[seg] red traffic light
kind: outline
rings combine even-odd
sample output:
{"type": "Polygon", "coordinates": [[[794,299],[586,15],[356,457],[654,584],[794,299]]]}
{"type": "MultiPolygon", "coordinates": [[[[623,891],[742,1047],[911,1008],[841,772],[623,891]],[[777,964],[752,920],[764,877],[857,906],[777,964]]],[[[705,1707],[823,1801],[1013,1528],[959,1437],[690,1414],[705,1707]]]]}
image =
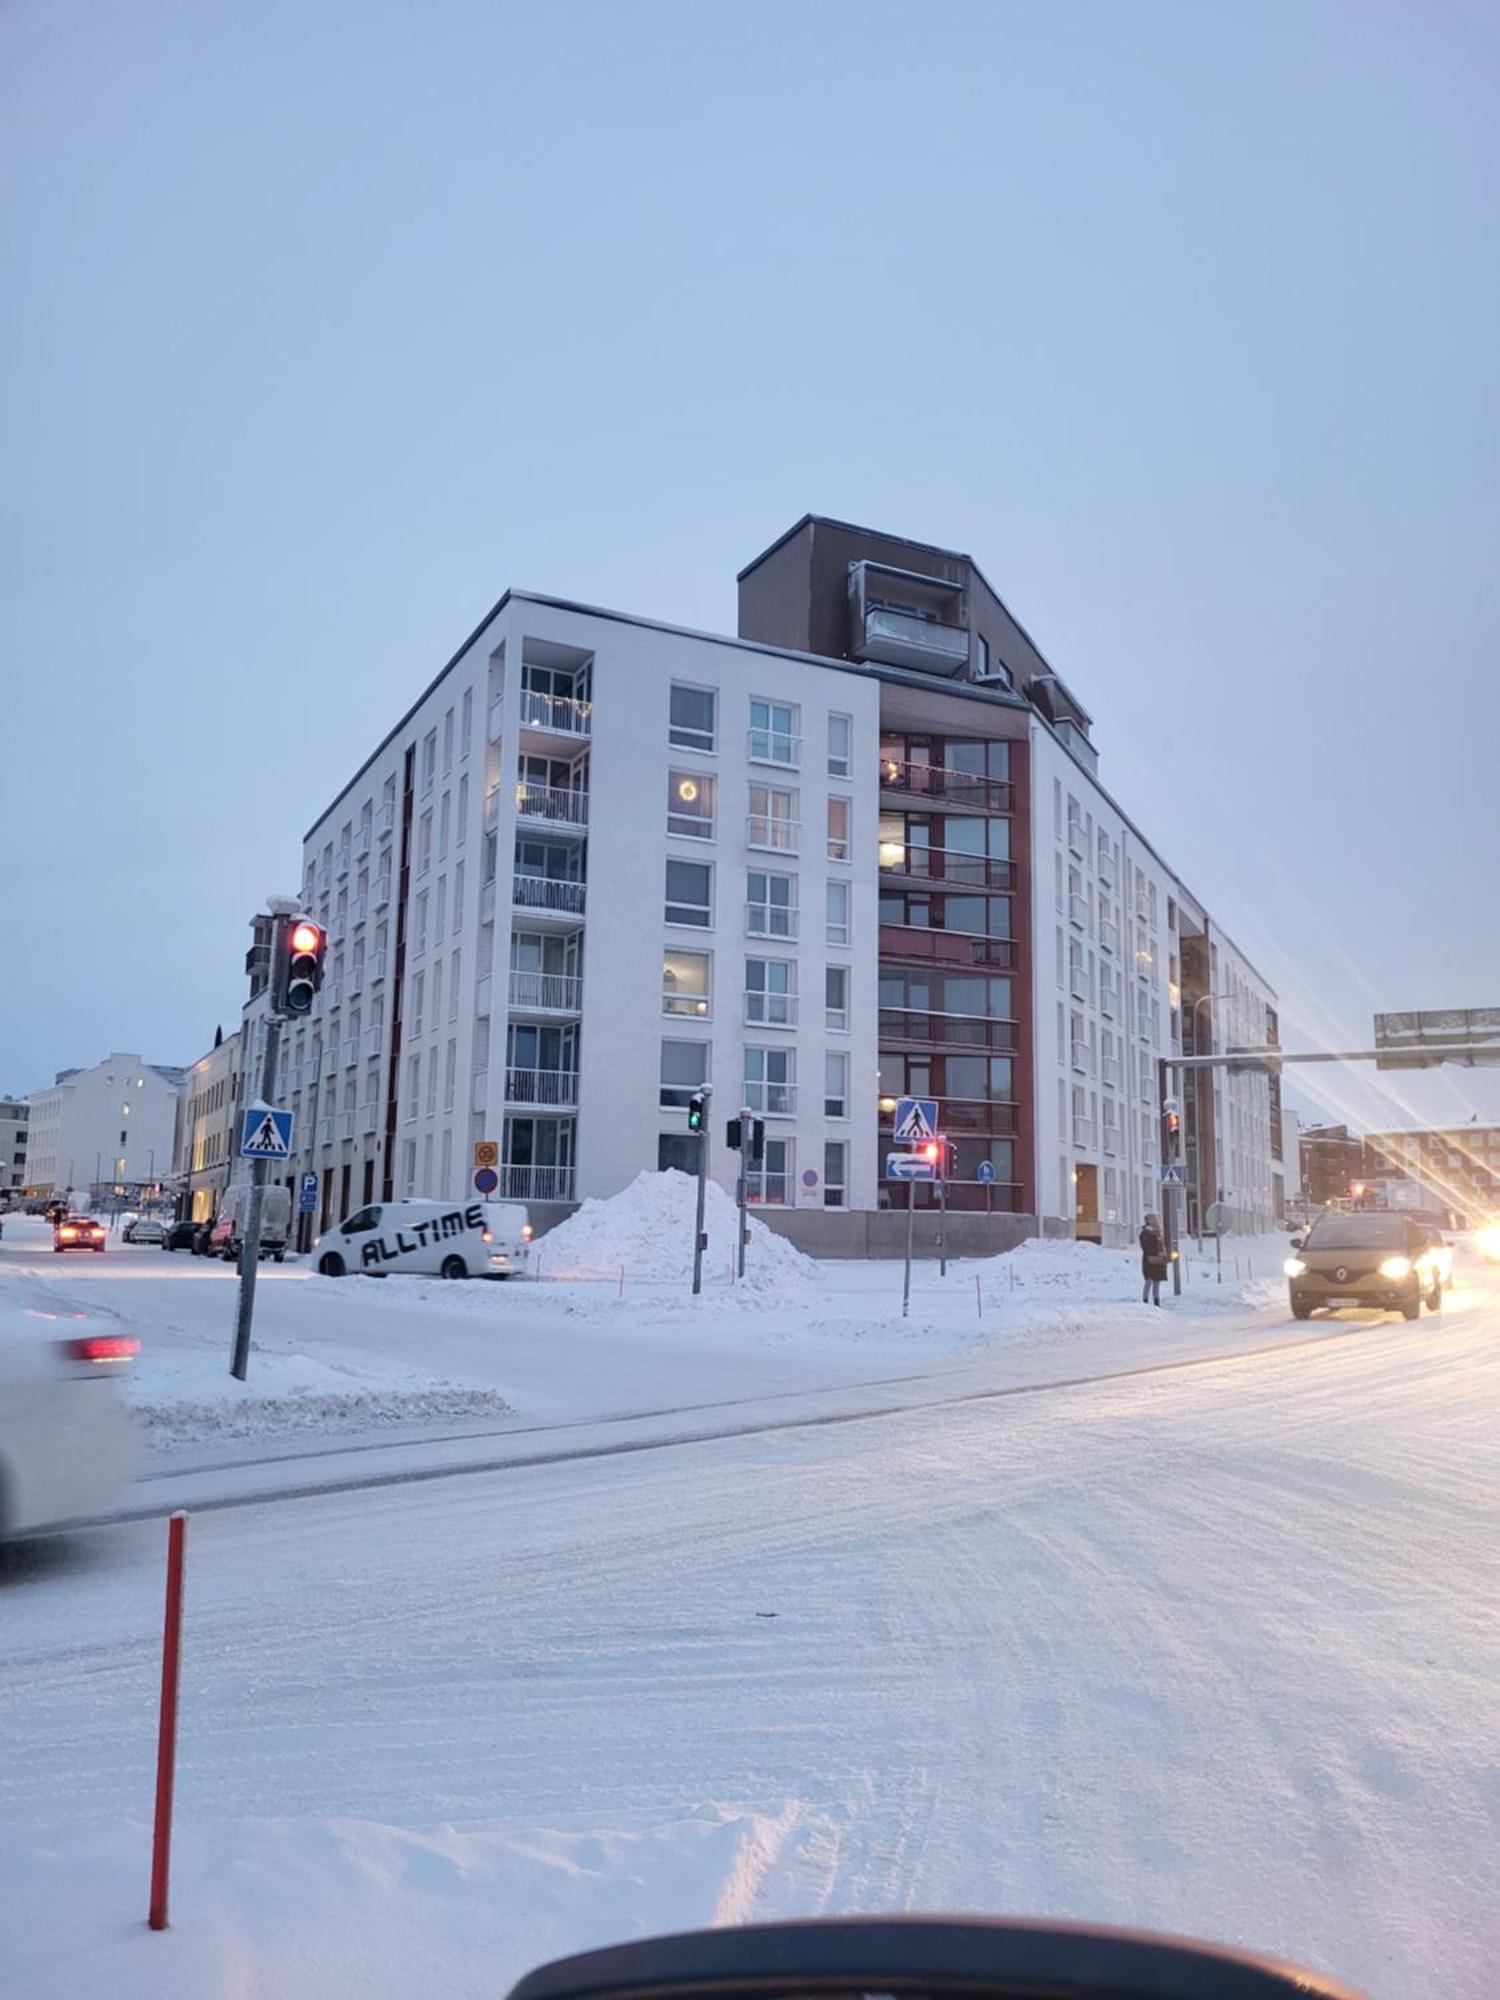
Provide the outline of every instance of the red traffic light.
{"type": "Polygon", "coordinates": [[[920,1158],[933,1163],[937,1163],[941,1156],[941,1144],[935,1140],[929,1140],[922,1143],[917,1150],[920,1158]]]}
{"type": "Polygon", "coordinates": [[[309,953],[317,951],[323,940],[323,934],[319,926],[307,920],[300,920],[292,926],[289,937],[289,950],[294,953],[309,953]]]}

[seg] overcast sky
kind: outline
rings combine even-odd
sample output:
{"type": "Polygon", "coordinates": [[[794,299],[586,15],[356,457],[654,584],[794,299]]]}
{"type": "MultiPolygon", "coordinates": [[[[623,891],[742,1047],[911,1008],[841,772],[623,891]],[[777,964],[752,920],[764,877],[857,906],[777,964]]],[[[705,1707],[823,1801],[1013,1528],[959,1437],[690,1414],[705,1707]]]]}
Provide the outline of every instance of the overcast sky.
{"type": "MultiPolygon", "coordinates": [[[[506,585],[732,631],[735,570],[806,509],[969,550],[1095,716],[1102,778],[1281,990],[1287,1040],[1365,1043],[1373,1009],[1500,1003],[1496,740],[1500,13],[1480,0],[1180,4],[560,4],[8,0],[0,9],[4,471],[1,1087],[24,1091],[114,1048],[188,1062],[239,1012],[250,912],[298,878],[302,830],[506,585]]],[[[1424,1078],[1392,1106],[1324,1071],[1323,1101],[1378,1118],[1500,1112],[1500,1076],[1424,1078]]]]}

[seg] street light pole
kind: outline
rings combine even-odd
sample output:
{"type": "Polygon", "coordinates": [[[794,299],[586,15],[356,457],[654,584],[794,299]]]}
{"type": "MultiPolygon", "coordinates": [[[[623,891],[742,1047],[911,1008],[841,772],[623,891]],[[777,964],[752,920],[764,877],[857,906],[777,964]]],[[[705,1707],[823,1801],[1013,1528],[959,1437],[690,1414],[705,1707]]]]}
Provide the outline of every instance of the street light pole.
{"type": "MultiPolygon", "coordinates": [[[[1199,1249],[1201,1254],[1204,1213],[1204,1150],[1203,1083],[1199,1078],[1194,1084],[1195,1170],[1195,1193],[1197,1205],[1197,1233],[1199,1249]]],[[[1197,1053],[1199,1010],[1205,1006],[1232,999],[1233,995],[1224,993],[1204,993],[1193,1002],[1190,1014],[1193,1025],[1193,1052],[1197,1053]]],[[[1215,1038],[1212,1023],[1209,1032],[1211,1041],[1215,1038]]],[[[1212,1084],[1210,1079],[1209,1090],[1211,1095],[1212,1084]]]]}

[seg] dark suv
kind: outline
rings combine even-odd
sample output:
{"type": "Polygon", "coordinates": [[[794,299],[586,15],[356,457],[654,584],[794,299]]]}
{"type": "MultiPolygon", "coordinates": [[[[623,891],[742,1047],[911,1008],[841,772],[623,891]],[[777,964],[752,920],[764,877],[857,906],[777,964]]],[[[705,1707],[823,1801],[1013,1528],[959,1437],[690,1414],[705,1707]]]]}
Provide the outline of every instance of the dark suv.
{"type": "Polygon", "coordinates": [[[1304,1238],[1293,1238],[1285,1269],[1289,1282],[1291,1311],[1296,1319],[1307,1319],[1317,1307],[1361,1306],[1401,1311],[1407,1320],[1417,1320],[1424,1298],[1430,1310],[1439,1310],[1448,1253],[1440,1234],[1421,1220],[1397,1212],[1324,1213],[1304,1238]]]}

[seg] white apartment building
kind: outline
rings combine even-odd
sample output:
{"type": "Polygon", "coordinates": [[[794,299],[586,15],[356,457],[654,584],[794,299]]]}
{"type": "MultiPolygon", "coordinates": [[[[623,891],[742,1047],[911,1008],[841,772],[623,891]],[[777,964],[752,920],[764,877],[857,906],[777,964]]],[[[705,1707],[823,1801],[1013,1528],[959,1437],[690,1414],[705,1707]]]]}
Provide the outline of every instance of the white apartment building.
{"type": "Polygon", "coordinates": [[[131,1192],[166,1178],[172,1170],[176,1106],[183,1074],[180,1068],[147,1063],[137,1054],[116,1052],[90,1068],[61,1071],[51,1087],[30,1094],[27,1186],[41,1192],[88,1192],[91,1199],[100,1199],[117,1189],[131,1192]]]}
{"type": "MultiPolygon", "coordinates": [[[[1171,1056],[1265,1046],[1275,995],[1097,783],[1090,754],[1035,716],[1031,721],[1036,1178],[1042,1227],[1119,1243],[1132,1239],[1146,1213],[1162,1211],[1162,1060],[1171,1056]]],[[[1201,1211],[1218,1199],[1232,1210],[1236,1230],[1263,1230],[1276,1224],[1271,1172],[1270,1091],[1266,1076],[1214,1072],[1172,1083],[1176,1095],[1198,1092],[1185,1125],[1187,1187],[1176,1211],[1181,1224],[1196,1225],[1201,1211]]]]}
{"type": "Polygon", "coordinates": [[[500,1196],[546,1204],[614,1194],[644,1168],[694,1165],[686,1108],[694,1090],[712,1084],[711,1171],[732,1188],[739,1163],[723,1146],[723,1125],[744,1103],[766,1122],[766,1154],[751,1176],[753,1199],[778,1206],[874,1207],[876,1188],[876,797],[878,685],[861,667],[510,592],[352,778],[305,837],[302,900],[331,934],[325,982],[314,1016],[286,1030],[280,1098],[296,1113],[296,1173],[318,1174],[320,1227],[370,1200],[415,1194],[454,1199],[470,1187],[476,1142],[499,1146],[500,1196]]]}
{"type": "Polygon", "coordinates": [[[26,1100],[0,1099],[0,1192],[19,1190],[27,1185],[26,1172],[30,1109],[26,1100]]]}
{"type": "Polygon", "coordinates": [[[182,1214],[195,1221],[208,1221],[214,1216],[222,1190],[235,1175],[241,1034],[237,1031],[220,1038],[212,1049],[186,1070],[177,1106],[172,1170],[183,1197],[182,1214]]]}

